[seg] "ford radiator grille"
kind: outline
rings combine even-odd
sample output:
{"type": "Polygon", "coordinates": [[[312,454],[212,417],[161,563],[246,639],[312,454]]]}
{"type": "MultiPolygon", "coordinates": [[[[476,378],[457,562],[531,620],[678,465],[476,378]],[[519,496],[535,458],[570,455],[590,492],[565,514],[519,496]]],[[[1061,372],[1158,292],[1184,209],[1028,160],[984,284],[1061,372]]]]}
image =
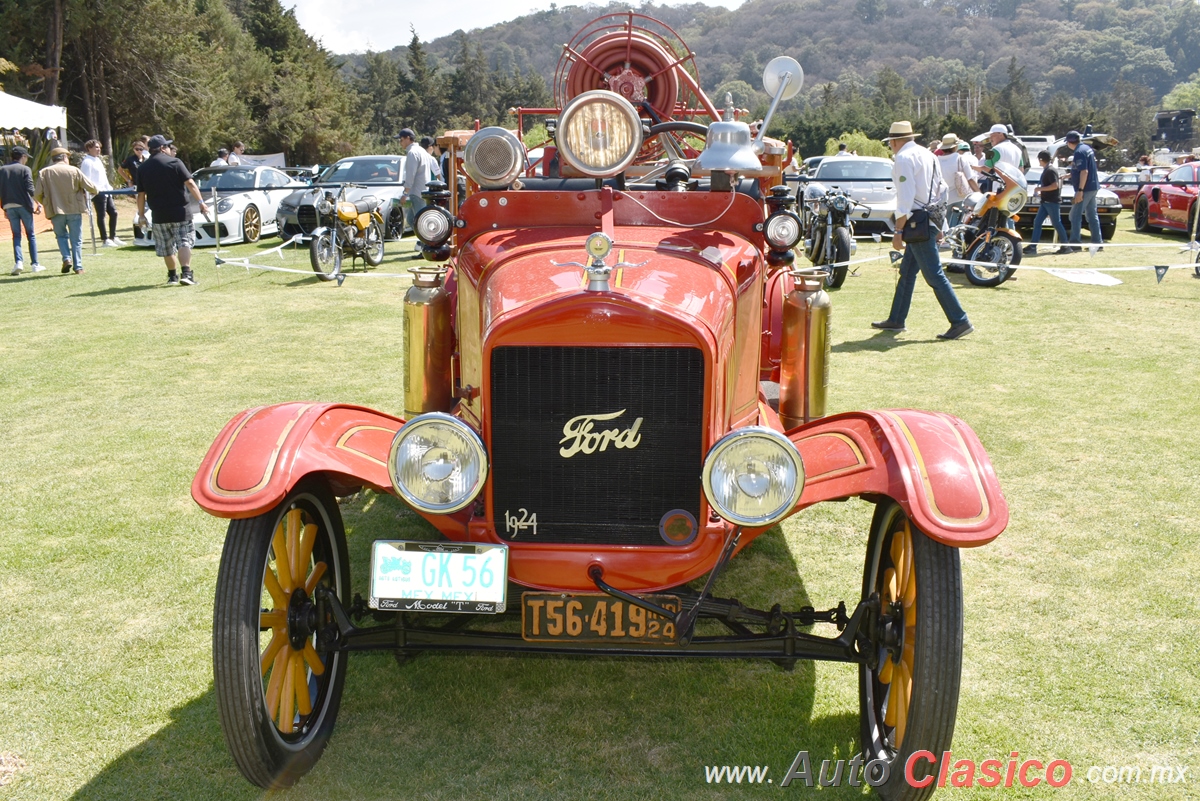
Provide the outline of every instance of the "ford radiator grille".
{"type": "Polygon", "coordinates": [[[494,520],[499,537],[513,542],[578,543],[638,545],[684,545],[691,541],[700,523],[704,385],[704,358],[699,349],[670,347],[500,347],[492,350],[490,447],[494,520]]]}

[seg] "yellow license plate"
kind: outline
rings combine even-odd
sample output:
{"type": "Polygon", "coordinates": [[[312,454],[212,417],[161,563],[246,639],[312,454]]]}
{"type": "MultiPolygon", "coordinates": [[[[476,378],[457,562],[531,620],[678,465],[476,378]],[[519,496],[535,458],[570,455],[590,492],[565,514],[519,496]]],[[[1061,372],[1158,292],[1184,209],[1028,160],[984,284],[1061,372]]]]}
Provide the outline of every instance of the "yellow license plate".
{"type": "MultiPolygon", "coordinates": [[[[673,621],[605,594],[538,593],[528,591],[522,595],[522,634],[524,640],[532,642],[628,643],[633,642],[666,645],[674,645],[676,631],[673,621]]],[[[677,596],[653,595],[645,599],[677,614],[682,604],[677,596]]]]}

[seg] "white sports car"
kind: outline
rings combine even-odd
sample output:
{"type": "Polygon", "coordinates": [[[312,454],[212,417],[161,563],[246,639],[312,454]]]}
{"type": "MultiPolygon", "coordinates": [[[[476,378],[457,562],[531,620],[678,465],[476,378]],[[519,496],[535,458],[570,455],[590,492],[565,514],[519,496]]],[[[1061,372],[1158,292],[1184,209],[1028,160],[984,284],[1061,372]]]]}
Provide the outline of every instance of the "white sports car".
{"type": "MultiPolygon", "coordinates": [[[[195,201],[189,197],[189,210],[193,215],[197,247],[217,245],[218,239],[222,245],[258,241],[262,236],[276,233],[276,218],[280,202],[291,193],[307,185],[290,177],[279,169],[267,166],[209,167],[197,171],[192,175],[209,207],[211,219],[205,219],[195,201]],[[214,206],[212,198],[215,189],[217,199],[214,206]]],[[[148,227],[144,229],[136,228],[134,244],[146,247],[153,246],[152,230],[148,227]]],[[[151,211],[147,208],[147,217],[152,221],[151,211]]]]}

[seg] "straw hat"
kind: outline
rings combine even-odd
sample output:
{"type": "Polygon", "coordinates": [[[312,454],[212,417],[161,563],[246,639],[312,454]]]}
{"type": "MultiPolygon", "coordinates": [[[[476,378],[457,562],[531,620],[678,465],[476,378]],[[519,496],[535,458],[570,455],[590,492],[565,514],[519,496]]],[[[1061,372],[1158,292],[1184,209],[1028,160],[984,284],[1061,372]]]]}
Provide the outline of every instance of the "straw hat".
{"type": "Polygon", "coordinates": [[[894,123],[890,126],[889,135],[881,141],[885,141],[916,138],[918,134],[914,132],[910,121],[899,121],[894,123]]]}
{"type": "Polygon", "coordinates": [[[70,151],[66,148],[62,147],[52,148],[49,155],[52,158],[62,155],[69,155],[70,151]]]}
{"type": "Polygon", "coordinates": [[[956,150],[962,142],[955,133],[948,133],[941,139],[940,148],[944,151],[956,150]]]}

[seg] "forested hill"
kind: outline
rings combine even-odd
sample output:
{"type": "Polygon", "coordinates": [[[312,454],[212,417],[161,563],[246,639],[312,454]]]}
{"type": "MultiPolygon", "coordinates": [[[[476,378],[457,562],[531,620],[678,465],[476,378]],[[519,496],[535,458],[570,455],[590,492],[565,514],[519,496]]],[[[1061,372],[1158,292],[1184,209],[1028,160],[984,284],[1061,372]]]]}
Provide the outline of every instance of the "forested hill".
{"type": "MultiPolygon", "coordinates": [[[[887,66],[898,72],[914,90],[945,94],[960,84],[1000,89],[1007,83],[1010,60],[1015,57],[1039,98],[1061,91],[1074,95],[1109,93],[1119,79],[1143,86],[1159,97],[1200,68],[1200,7],[1195,0],[1041,0],[1037,2],[973,0],[859,0],[830,3],[825,0],[750,0],[734,11],[697,4],[672,7],[647,4],[634,10],[656,17],[674,28],[696,53],[703,86],[710,91],[733,78],[759,85],[762,65],[779,53],[795,57],[804,67],[810,89],[853,72],[864,78],[887,66]]],[[[467,34],[494,60],[514,58],[519,66],[532,66],[549,84],[563,43],[598,14],[630,8],[621,4],[554,7],[550,9],[467,34]]],[[[429,42],[428,51],[450,61],[458,50],[458,34],[429,42]]]]}

